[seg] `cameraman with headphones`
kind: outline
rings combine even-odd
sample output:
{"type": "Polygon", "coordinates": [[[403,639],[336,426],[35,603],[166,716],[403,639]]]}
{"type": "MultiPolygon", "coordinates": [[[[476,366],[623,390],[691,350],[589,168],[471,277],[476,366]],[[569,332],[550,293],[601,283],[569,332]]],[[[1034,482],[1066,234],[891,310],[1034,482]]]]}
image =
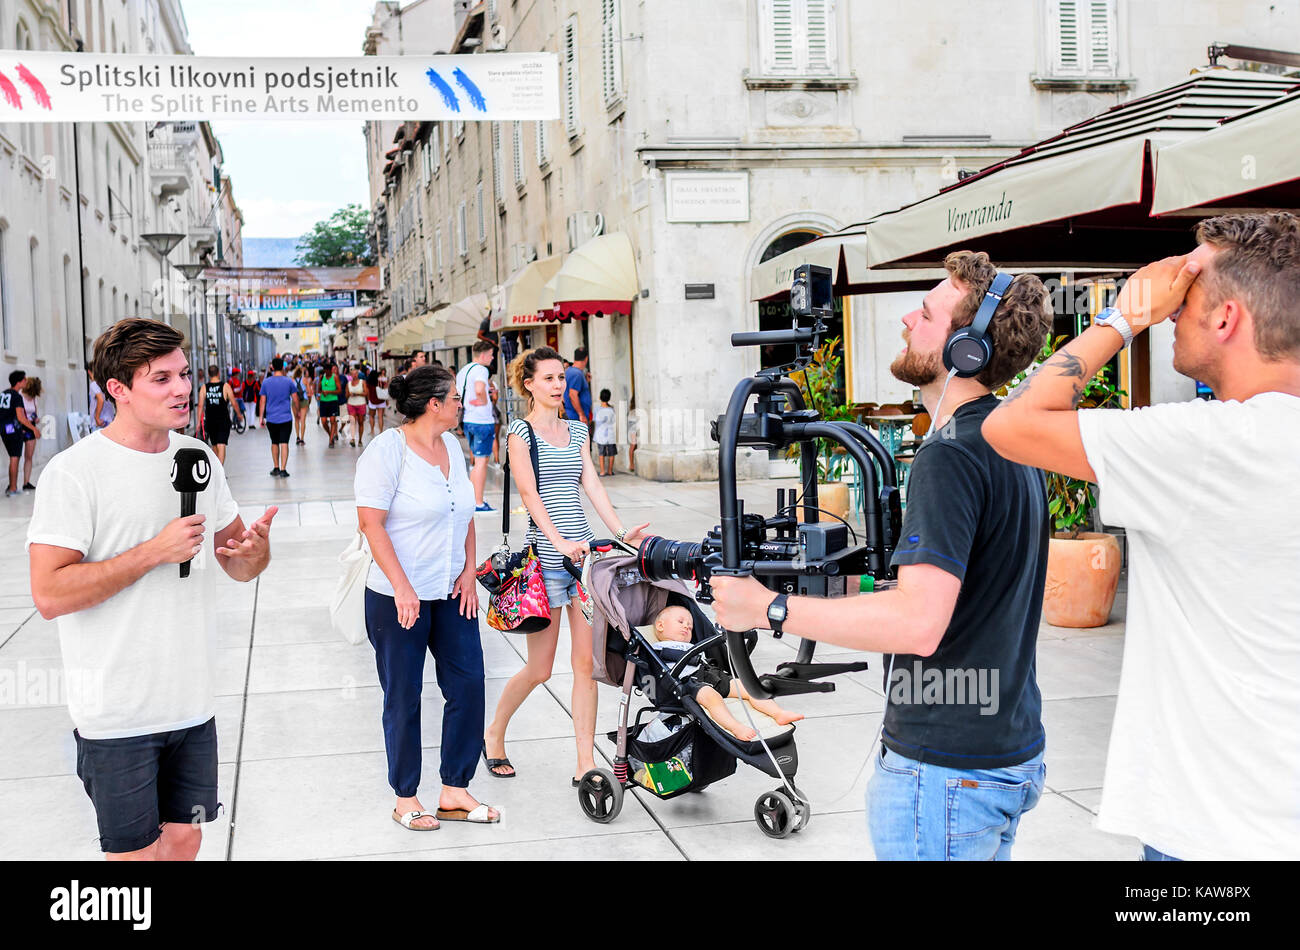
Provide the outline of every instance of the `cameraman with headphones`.
{"type": "Polygon", "coordinates": [[[1045,778],[1041,699],[1035,677],[1035,650],[1043,596],[1049,535],[1044,478],[1039,470],[1004,460],[984,441],[980,426],[1000,401],[991,393],[1031,364],[1051,327],[1047,292],[1037,277],[999,274],[984,253],[960,251],[945,258],[948,277],[927,294],[920,309],[903,316],[905,348],[890,366],[895,378],[918,387],[934,424],[911,469],[906,513],[892,563],[898,570],[897,588],[862,597],[828,599],[777,595],[754,578],[712,577],[717,622],[730,631],[768,628],[861,651],[886,653],[886,704],[879,752],[868,790],[868,824],[878,860],[1008,860],[1019,819],[1039,801],[1045,778]]]}

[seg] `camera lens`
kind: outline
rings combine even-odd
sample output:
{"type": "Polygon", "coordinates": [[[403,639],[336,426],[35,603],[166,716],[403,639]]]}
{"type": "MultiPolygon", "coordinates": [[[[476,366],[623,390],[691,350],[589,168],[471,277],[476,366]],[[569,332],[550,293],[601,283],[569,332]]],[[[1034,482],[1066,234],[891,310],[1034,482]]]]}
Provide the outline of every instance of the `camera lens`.
{"type": "Polygon", "coordinates": [[[639,549],[638,562],[641,572],[648,580],[661,581],[672,578],[683,579],[695,579],[702,562],[700,544],[656,537],[644,539],[639,549]]]}

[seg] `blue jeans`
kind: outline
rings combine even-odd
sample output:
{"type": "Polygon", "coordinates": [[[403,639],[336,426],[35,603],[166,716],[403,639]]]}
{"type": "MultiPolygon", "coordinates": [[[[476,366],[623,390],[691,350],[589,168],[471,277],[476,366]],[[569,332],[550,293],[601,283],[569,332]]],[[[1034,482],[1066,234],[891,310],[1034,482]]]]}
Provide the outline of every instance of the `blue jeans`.
{"type": "Polygon", "coordinates": [[[436,679],[444,699],[440,753],[440,774],[443,785],[467,788],[479,760],[485,716],[484,663],[477,621],[458,614],[459,599],[421,601],[417,622],[407,631],[398,622],[395,599],[368,589],[364,592],[367,634],[376,652],[376,665],[384,696],[382,718],[389,771],[389,783],[399,798],[415,797],[421,777],[422,752],[420,715],[425,649],[434,656],[436,679]]]}
{"type": "Polygon", "coordinates": [[[1046,772],[1042,752],[1024,763],[999,769],[955,769],[916,761],[882,748],[867,790],[867,818],[877,860],[1009,860],[1020,817],[1037,804],[1044,786],[1046,772]]]}

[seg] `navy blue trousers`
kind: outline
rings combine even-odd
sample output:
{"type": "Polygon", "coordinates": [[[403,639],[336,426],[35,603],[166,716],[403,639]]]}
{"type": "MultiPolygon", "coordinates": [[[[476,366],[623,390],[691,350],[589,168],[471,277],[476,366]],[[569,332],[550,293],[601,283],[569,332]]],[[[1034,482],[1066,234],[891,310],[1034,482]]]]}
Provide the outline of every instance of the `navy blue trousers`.
{"type": "Polygon", "coordinates": [[[375,649],[377,670],[384,696],[382,718],[389,771],[389,784],[399,798],[416,797],[420,780],[422,759],[420,714],[425,649],[433,655],[437,682],[444,698],[442,725],[440,774],[443,785],[466,788],[475,773],[482,744],[485,715],[484,664],[477,622],[458,613],[459,600],[421,601],[419,617],[410,630],[400,627],[394,598],[365,589],[365,612],[368,637],[375,649]]]}

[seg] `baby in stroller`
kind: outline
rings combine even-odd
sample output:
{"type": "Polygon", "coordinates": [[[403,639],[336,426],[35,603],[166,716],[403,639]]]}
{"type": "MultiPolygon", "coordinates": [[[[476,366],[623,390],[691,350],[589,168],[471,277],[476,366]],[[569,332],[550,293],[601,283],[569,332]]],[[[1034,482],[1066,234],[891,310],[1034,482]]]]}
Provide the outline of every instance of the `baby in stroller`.
{"type": "MultiPolygon", "coordinates": [[[[783,726],[804,719],[803,715],[785,710],[772,700],[755,700],[745,692],[739,680],[731,677],[729,673],[712,665],[701,657],[698,666],[693,662],[681,671],[681,677],[690,690],[690,694],[720,727],[742,741],[753,741],[757,736],[756,731],[733,716],[724,701],[728,696],[738,697],[783,726]]],[[[678,662],[692,647],[693,620],[690,611],[680,606],[667,606],[656,615],[654,622],[655,633],[660,640],[652,645],[670,667],[678,662]]]]}

